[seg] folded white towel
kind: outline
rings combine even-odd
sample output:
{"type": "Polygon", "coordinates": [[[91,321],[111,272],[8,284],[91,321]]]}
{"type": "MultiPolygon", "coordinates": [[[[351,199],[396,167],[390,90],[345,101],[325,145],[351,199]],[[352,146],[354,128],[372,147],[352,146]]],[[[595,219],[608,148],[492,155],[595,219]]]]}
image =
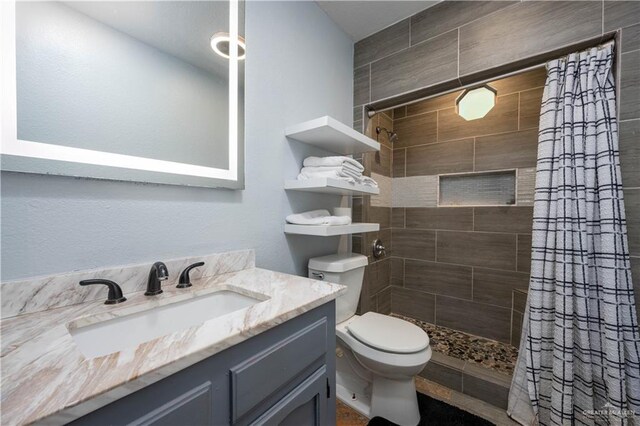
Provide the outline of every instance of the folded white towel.
{"type": "Polygon", "coordinates": [[[345,168],[341,167],[303,167],[301,171],[299,176],[303,176],[303,179],[308,179],[320,177],[339,178],[346,178],[357,179],[361,177],[361,174],[345,168]]]}
{"type": "Polygon", "coordinates": [[[341,166],[347,164],[360,171],[364,171],[364,167],[357,161],[352,158],[344,156],[315,157],[313,156],[305,159],[302,166],[309,167],[316,167],[337,166],[341,166]]]}
{"type": "Polygon", "coordinates": [[[285,218],[288,223],[302,225],[347,225],[351,224],[351,217],[347,216],[331,216],[328,210],[321,209],[302,213],[289,215],[285,218]]]}

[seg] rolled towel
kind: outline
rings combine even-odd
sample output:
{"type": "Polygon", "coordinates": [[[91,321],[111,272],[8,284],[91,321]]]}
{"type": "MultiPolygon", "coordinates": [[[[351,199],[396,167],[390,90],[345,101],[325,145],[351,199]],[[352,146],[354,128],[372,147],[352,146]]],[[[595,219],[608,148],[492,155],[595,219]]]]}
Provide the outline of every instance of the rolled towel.
{"type": "Polygon", "coordinates": [[[364,171],[364,167],[357,161],[352,158],[344,156],[340,156],[318,157],[312,156],[306,158],[303,162],[303,166],[308,167],[322,167],[341,166],[345,164],[349,164],[354,168],[360,171],[364,171]]]}
{"type": "Polygon", "coordinates": [[[351,217],[347,216],[331,216],[328,210],[321,209],[302,213],[289,215],[285,218],[288,223],[300,225],[347,225],[351,224],[351,217]]]}
{"type": "Polygon", "coordinates": [[[365,176],[362,176],[357,182],[363,185],[377,188],[378,187],[378,183],[373,179],[369,177],[365,176]]]}
{"type": "Polygon", "coordinates": [[[308,179],[320,177],[339,178],[346,178],[359,179],[362,175],[352,170],[341,167],[303,167],[300,173],[301,177],[308,179]]]}

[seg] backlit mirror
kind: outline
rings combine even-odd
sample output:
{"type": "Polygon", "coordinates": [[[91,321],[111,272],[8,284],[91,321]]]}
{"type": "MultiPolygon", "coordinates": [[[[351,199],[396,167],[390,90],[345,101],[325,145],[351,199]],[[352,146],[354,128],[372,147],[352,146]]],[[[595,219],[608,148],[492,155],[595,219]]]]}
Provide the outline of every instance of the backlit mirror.
{"type": "Polygon", "coordinates": [[[2,2],[2,170],[209,187],[243,188],[244,66],[246,51],[244,36],[244,3],[233,1],[142,1],[2,2]]]}

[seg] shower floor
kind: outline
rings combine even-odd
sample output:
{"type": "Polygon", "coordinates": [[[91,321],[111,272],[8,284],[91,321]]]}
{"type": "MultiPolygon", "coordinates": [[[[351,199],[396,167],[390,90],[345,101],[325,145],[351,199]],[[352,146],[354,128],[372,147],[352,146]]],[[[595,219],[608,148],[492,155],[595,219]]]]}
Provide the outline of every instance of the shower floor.
{"type": "Polygon", "coordinates": [[[436,352],[466,361],[476,363],[482,366],[512,376],[518,353],[518,349],[512,345],[480,337],[459,331],[427,323],[413,318],[391,313],[392,316],[411,322],[426,331],[429,336],[432,349],[436,352]]]}

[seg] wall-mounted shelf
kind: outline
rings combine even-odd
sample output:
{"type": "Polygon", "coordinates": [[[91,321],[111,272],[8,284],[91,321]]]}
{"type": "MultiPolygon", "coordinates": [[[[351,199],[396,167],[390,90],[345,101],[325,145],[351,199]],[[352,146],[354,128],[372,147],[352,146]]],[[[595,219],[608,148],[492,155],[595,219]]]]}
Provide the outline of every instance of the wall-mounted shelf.
{"type": "Polygon", "coordinates": [[[323,149],[344,155],[347,155],[380,150],[380,144],[372,139],[333,118],[328,116],[325,116],[288,127],[285,131],[286,136],[301,142],[317,146],[323,149]]]}
{"type": "Polygon", "coordinates": [[[378,231],[380,225],[376,223],[353,223],[349,225],[325,226],[327,225],[301,225],[285,224],[285,233],[290,234],[295,234],[317,236],[322,236],[326,237],[331,236],[345,235],[357,233],[370,232],[378,231]]]}
{"type": "Polygon", "coordinates": [[[328,178],[313,178],[315,179],[301,180],[289,180],[285,181],[284,189],[289,190],[302,191],[328,194],[343,195],[343,196],[364,194],[365,195],[375,195],[379,194],[379,188],[358,184],[353,184],[343,180],[328,178]]]}

